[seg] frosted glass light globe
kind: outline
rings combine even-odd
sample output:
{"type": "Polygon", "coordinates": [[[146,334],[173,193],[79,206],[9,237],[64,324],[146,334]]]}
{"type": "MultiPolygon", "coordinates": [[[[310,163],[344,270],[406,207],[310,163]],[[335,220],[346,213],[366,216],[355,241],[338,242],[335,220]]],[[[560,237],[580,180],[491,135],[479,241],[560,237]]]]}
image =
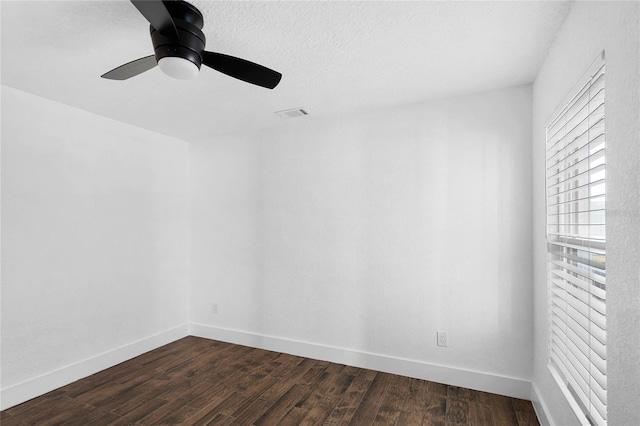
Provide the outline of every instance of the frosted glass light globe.
{"type": "Polygon", "coordinates": [[[199,68],[192,62],[186,59],[178,57],[163,57],[158,61],[158,65],[162,72],[171,77],[183,80],[189,80],[195,78],[199,72],[199,68]]]}

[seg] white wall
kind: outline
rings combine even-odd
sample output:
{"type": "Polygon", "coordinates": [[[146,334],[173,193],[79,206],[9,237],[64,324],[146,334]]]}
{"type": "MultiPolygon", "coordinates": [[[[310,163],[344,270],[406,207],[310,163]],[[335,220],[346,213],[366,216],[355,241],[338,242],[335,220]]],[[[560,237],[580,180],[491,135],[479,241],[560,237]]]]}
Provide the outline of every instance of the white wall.
{"type": "Polygon", "coordinates": [[[535,353],[533,382],[538,394],[538,403],[544,405],[551,421],[558,425],[577,424],[576,419],[547,368],[547,314],[545,266],[545,206],[544,195],[545,123],[556,107],[601,51],[605,49],[606,63],[607,200],[607,295],[608,407],[609,425],[640,425],[640,295],[640,129],[640,23],[638,2],[575,2],[571,11],[535,82],[533,96],[534,263],[535,353]]]}
{"type": "Polygon", "coordinates": [[[531,162],[531,87],[511,89],[325,121],[312,116],[290,121],[286,129],[192,144],[190,148],[191,226],[191,321],[197,324],[373,354],[528,380],[532,367],[531,162]],[[436,330],[449,332],[449,348],[436,348],[436,330]],[[218,314],[212,314],[211,303],[218,305],[218,314]]]}
{"type": "MultiPolygon", "coordinates": [[[[91,358],[185,324],[188,319],[188,250],[187,143],[2,86],[2,386],[7,405],[19,398],[14,391],[9,397],[6,391],[91,358]]],[[[17,393],[26,396],[32,391],[43,391],[41,384],[17,393]]]]}

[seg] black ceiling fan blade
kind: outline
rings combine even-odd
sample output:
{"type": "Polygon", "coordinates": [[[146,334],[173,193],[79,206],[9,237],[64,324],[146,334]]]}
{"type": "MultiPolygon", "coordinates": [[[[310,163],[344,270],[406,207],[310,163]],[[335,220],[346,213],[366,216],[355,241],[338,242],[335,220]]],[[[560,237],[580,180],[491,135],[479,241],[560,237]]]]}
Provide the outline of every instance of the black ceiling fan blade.
{"type": "Polygon", "coordinates": [[[258,64],[239,58],[218,53],[205,51],[203,54],[203,61],[202,63],[218,71],[235,78],[249,83],[271,89],[275,88],[282,78],[282,74],[258,64]]]}
{"type": "Polygon", "coordinates": [[[101,78],[116,80],[125,80],[149,70],[158,65],[154,54],[130,62],[120,66],[102,75],[101,78]]]}
{"type": "Polygon", "coordinates": [[[179,39],[179,35],[173,19],[163,1],[159,0],[131,0],[131,2],[152,26],[163,35],[171,38],[179,39]]]}

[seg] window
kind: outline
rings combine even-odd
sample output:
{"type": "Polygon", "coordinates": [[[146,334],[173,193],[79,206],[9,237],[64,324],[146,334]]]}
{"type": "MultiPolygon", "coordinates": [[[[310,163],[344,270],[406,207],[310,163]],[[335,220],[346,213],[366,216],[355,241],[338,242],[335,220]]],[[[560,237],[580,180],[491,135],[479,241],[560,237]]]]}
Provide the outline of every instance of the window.
{"type": "Polygon", "coordinates": [[[549,311],[549,364],[575,409],[581,411],[593,425],[606,425],[607,412],[606,349],[606,276],[605,179],[606,156],[605,131],[605,67],[603,55],[590,69],[584,82],[557,114],[546,127],[547,272],[549,311]]]}

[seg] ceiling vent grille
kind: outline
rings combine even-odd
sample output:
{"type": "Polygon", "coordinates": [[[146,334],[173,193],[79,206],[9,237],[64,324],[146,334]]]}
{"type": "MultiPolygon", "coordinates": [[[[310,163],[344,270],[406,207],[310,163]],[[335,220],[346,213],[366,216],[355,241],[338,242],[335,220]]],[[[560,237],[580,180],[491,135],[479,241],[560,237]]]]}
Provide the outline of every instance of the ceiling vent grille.
{"type": "Polygon", "coordinates": [[[291,109],[279,111],[275,112],[276,115],[283,119],[288,119],[292,118],[305,116],[309,115],[309,112],[302,108],[293,108],[295,109],[291,109]]]}

